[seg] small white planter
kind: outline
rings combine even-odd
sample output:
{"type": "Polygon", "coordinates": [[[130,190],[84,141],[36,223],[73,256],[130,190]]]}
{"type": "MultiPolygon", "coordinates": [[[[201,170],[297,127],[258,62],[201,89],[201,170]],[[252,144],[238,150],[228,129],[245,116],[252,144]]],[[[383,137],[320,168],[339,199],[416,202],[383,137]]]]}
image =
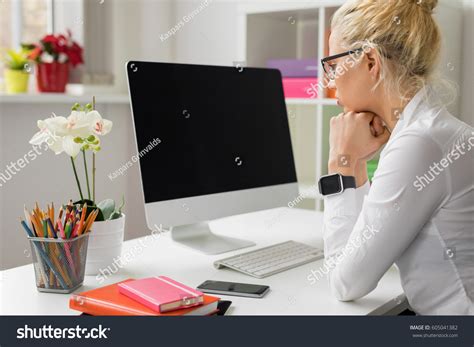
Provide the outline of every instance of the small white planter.
{"type": "Polygon", "coordinates": [[[86,263],[85,271],[85,275],[97,275],[101,269],[105,269],[113,264],[115,258],[119,257],[121,253],[124,236],[125,214],[121,214],[123,215],[118,219],[94,222],[91,232],[89,234],[89,239],[86,263]]]}

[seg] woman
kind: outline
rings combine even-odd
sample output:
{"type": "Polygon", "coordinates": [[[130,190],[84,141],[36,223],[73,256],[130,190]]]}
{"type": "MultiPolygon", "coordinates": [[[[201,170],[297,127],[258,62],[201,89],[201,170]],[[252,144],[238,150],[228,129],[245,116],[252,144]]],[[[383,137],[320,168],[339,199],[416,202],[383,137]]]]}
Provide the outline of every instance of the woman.
{"type": "Polygon", "coordinates": [[[323,65],[337,91],[338,102],[346,111],[331,119],[329,174],[345,176],[346,187],[331,186],[331,179],[322,178],[319,185],[324,193],[339,193],[325,196],[324,235],[326,264],[332,263],[329,278],[332,291],[339,300],[354,300],[371,292],[385,272],[395,263],[399,269],[402,285],[410,305],[417,314],[437,314],[441,315],[474,314],[474,149],[474,130],[453,116],[439,102],[433,87],[435,65],[440,51],[440,32],[431,14],[438,0],[399,0],[395,1],[353,0],[344,4],[333,16],[329,45],[331,56],[323,60],[323,65]],[[384,144],[372,184],[368,181],[366,163],[384,144]],[[338,67],[352,56],[357,62],[343,68],[338,67]]]}

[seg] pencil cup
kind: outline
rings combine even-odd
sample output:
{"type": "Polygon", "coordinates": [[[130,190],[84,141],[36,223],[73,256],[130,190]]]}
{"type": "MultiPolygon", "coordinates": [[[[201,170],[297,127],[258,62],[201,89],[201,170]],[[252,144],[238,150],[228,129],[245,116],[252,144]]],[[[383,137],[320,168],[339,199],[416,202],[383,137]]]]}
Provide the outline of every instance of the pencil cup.
{"type": "Polygon", "coordinates": [[[120,257],[121,253],[124,236],[125,220],[125,213],[120,218],[112,220],[94,222],[90,235],[88,247],[88,256],[85,271],[86,275],[91,275],[95,276],[101,273],[101,271],[109,271],[108,269],[113,267],[117,270],[119,269],[114,266],[114,259],[120,257]]]}
{"type": "Polygon", "coordinates": [[[89,233],[85,233],[78,237],[71,239],[61,239],[49,238],[29,237],[35,273],[37,290],[41,292],[62,293],[66,294],[72,292],[83,284],[85,269],[89,233]]]}

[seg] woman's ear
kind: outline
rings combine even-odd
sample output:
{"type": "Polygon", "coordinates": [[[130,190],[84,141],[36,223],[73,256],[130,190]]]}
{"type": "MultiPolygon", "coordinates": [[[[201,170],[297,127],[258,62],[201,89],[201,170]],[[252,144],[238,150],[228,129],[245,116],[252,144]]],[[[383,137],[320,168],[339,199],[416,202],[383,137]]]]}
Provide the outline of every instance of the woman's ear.
{"type": "Polygon", "coordinates": [[[380,71],[381,66],[381,62],[378,53],[375,49],[371,48],[369,52],[366,52],[366,64],[369,73],[374,80],[378,80],[380,71]]]}

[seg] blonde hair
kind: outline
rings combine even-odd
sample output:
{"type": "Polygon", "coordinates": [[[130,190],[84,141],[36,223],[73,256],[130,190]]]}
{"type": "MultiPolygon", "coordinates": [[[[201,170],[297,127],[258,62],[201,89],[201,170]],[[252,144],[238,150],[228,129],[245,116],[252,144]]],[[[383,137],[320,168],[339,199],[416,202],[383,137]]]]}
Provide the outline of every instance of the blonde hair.
{"type": "Polygon", "coordinates": [[[332,30],[337,32],[346,49],[355,49],[367,42],[376,50],[381,61],[381,68],[380,77],[374,89],[383,81],[386,92],[395,91],[402,99],[407,99],[409,95],[423,88],[427,83],[432,82],[440,53],[441,45],[440,29],[431,15],[439,0],[349,0],[337,10],[332,19],[331,26],[332,30]]]}

